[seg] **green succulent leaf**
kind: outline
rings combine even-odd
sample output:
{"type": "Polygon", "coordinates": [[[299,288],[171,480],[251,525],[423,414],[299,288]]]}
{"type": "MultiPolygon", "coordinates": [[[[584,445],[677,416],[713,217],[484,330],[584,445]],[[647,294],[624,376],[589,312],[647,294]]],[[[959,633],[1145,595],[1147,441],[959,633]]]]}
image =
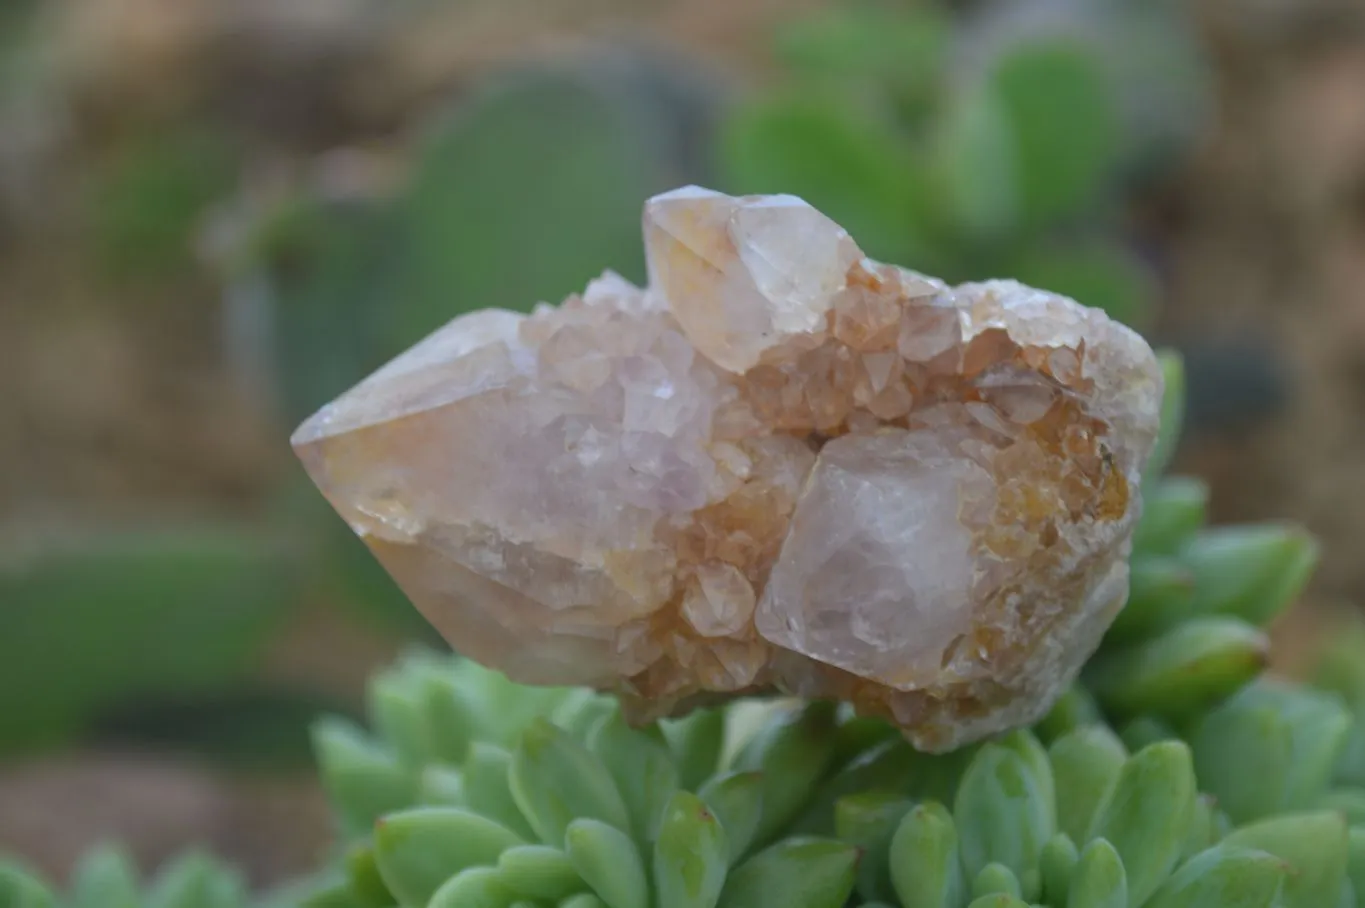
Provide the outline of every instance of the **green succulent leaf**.
{"type": "Polygon", "coordinates": [[[1067,908],[1124,908],[1128,904],[1126,872],[1123,863],[1114,847],[1103,838],[1097,838],[1088,843],[1081,852],[1068,887],[1067,908]]]}
{"type": "Polygon", "coordinates": [[[520,845],[509,848],[499,855],[497,865],[501,878],[515,895],[532,899],[559,900],[583,891],[588,887],[569,858],[561,850],[542,845],[520,845]]]}
{"type": "Polygon", "coordinates": [[[747,853],[755,838],[763,812],[763,797],[764,785],[762,772],[735,772],[717,776],[706,782],[697,793],[725,829],[728,846],[728,864],[734,865],[747,853]]]}
{"type": "Polygon", "coordinates": [[[584,893],[578,895],[572,896],[560,902],[558,908],[608,908],[602,900],[590,893],[584,893]]]}
{"type": "Polygon", "coordinates": [[[993,894],[1004,894],[1018,899],[1023,895],[1019,879],[1007,866],[997,863],[991,863],[982,868],[973,881],[971,894],[974,899],[993,894]]]}
{"type": "Polygon", "coordinates": [[[364,834],[381,815],[413,804],[418,794],[418,779],[388,749],[373,742],[358,728],[348,721],[337,719],[324,719],[313,728],[313,739],[323,783],[347,830],[353,835],[364,834]]]}
{"type": "Polygon", "coordinates": [[[969,765],[960,785],[954,805],[954,818],[959,837],[963,863],[967,874],[973,878],[989,863],[1001,863],[1021,877],[1035,871],[1042,846],[1053,835],[1052,820],[1054,805],[1045,801],[1047,790],[1032,762],[1013,749],[997,744],[988,744],[979,751],[969,765]]]}
{"type": "Polygon", "coordinates": [[[1316,540],[1300,527],[1281,524],[1245,524],[1203,530],[1181,549],[1180,557],[1195,578],[1191,614],[1234,616],[1258,626],[1266,625],[1283,611],[1298,595],[1315,569],[1320,553],[1316,540]]]}
{"type": "Polygon", "coordinates": [[[6,864],[0,862],[0,908],[54,908],[55,900],[51,892],[43,882],[20,867],[6,864]]]}
{"type": "Polygon", "coordinates": [[[347,853],[345,861],[347,882],[356,899],[364,905],[376,908],[384,908],[395,904],[397,900],[383,879],[373,846],[367,844],[358,844],[347,853]]]}
{"type": "Polygon", "coordinates": [[[1176,350],[1164,349],[1157,352],[1164,380],[1160,428],[1156,444],[1144,470],[1144,489],[1156,484],[1174,457],[1184,426],[1186,399],[1186,389],[1184,360],[1176,350]]]}
{"type": "Polygon", "coordinates": [[[579,818],[598,819],[624,832],[630,829],[629,812],[609,771],[598,758],[563,730],[545,720],[535,720],[526,730],[513,756],[509,774],[510,786],[514,801],[542,842],[562,847],[568,826],[579,818]]]}
{"type": "Polygon", "coordinates": [[[628,727],[620,711],[616,710],[597,726],[589,738],[589,747],[608,769],[616,783],[630,815],[630,830],[638,843],[645,847],[652,843],[664,810],[673,794],[680,786],[679,774],[667,745],[655,729],[654,735],[628,727]]]}
{"type": "Polygon", "coordinates": [[[1188,616],[1194,588],[1194,575],[1178,558],[1167,556],[1134,557],[1131,566],[1129,599],[1105,635],[1104,643],[1108,647],[1129,644],[1154,637],[1171,629],[1188,616]]]}
{"type": "Polygon", "coordinates": [[[889,867],[893,886],[903,908],[953,908],[961,903],[966,894],[966,886],[962,874],[958,835],[953,818],[945,806],[930,800],[917,805],[902,819],[893,836],[889,851],[889,867]]]}
{"type": "Polygon", "coordinates": [[[1103,719],[1097,703],[1083,684],[1077,683],[1071,685],[1059,699],[1047,715],[1033,730],[1044,744],[1050,745],[1065,735],[1080,728],[1102,723],[1103,719]]]}
{"type": "Polygon", "coordinates": [[[835,841],[806,838],[788,838],[754,855],[734,870],[725,884],[718,908],[841,908],[854,890],[858,851],[854,846],[835,841]]]}
{"type": "Polygon", "coordinates": [[[1188,860],[1165,881],[1147,904],[1151,908],[1267,908],[1275,904],[1287,869],[1283,861],[1266,852],[1223,843],[1202,852],[1188,860]]]}
{"type": "Polygon", "coordinates": [[[1338,698],[1331,695],[1259,681],[1206,716],[1192,734],[1197,770],[1206,790],[1218,798],[1221,806],[1237,822],[1247,822],[1279,811],[1312,807],[1323,795],[1348,735],[1351,719],[1338,698]]]}
{"type": "Polygon", "coordinates": [[[1268,661],[1269,641],[1261,630],[1237,618],[1211,617],[1186,621],[1157,638],[1121,650],[1099,654],[1088,665],[1084,677],[1104,707],[1122,715],[1147,714],[1174,721],[1190,718],[1234,693],[1256,677],[1268,661]]]}
{"type": "Polygon", "coordinates": [[[1167,741],[1181,740],[1181,736],[1166,721],[1150,716],[1139,716],[1123,726],[1119,733],[1119,737],[1130,752],[1136,752],[1152,744],[1167,741]]]}
{"type": "Polygon", "coordinates": [[[1309,908],[1313,906],[1333,905],[1346,877],[1349,853],[1348,830],[1344,817],[1334,811],[1282,815],[1241,827],[1227,837],[1224,844],[1265,851],[1289,865],[1281,896],[1284,908],[1309,908]]]}
{"type": "Polygon", "coordinates": [[[1192,757],[1188,747],[1181,742],[1169,741],[1149,745],[1126,761],[1108,797],[1093,821],[1089,839],[1104,838],[1113,845],[1126,871],[1128,891],[1132,903],[1140,905],[1152,894],[1177,863],[1188,836],[1194,810],[1196,788],[1192,757]]]}
{"type": "Polygon", "coordinates": [[[1040,860],[1042,891],[1045,902],[1056,905],[1065,905],[1072,877],[1079,859],[1079,852],[1072,839],[1065,833],[1058,833],[1045,845],[1040,860]]]}
{"type": "Polygon", "coordinates": [[[173,860],[160,871],[148,890],[143,903],[148,908],[238,908],[246,899],[246,882],[236,870],[228,868],[210,856],[196,851],[190,851],[173,860]]]}
{"type": "Polygon", "coordinates": [[[497,869],[490,867],[470,867],[453,876],[440,887],[426,904],[426,908],[509,908],[514,897],[497,869]]]}
{"type": "Polygon", "coordinates": [[[498,822],[529,840],[536,836],[514,799],[510,784],[512,755],[498,746],[481,741],[475,741],[469,746],[462,774],[462,800],[465,806],[498,822]]]}
{"type": "Polygon", "coordinates": [[[1207,483],[1200,479],[1184,477],[1165,477],[1143,481],[1143,513],[1134,534],[1134,560],[1143,557],[1175,555],[1187,544],[1207,519],[1209,489],[1207,483]]]}
{"type": "Polygon", "coordinates": [[[675,793],[665,809],[653,856],[653,878],[658,896],[656,908],[715,908],[727,876],[730,853],[724,826],[699,797],[687,792],[680,791],[675,793]]]}
{"type": "Polygon", "coordinates": [[[823,778],[831,766],[835,736],[835,707],[828,703],[814,703],[802,710],[771,723],[736,758],[736,768],[762,772],[762,797],[763,811],[755,839],[759,844],[767,843],[798,815],[809,799],[818,781],[823,778]]]}
{"type": "Polygon", "coordinates": [[[104,845],[93,849],[84,855],[73,870],[68,900],[69,908],[141,908],[141,893],[137,870],[130,856],[120,849],[109,845],[104,845]]]}
{"type": "Polygon", "coordinates": [[[718,770],[725,743],[725,711],[718,709],[696,710],[685,718],[661,723],[661,729],[672,750],[679,775],[679,785],[687,790],[696,791],[718,770]]]}
{"type": "Polygon", "coordinates": [[[857,795],[850,795],[840,799],[835,806],[835,832],[841,840],[857,846],[862,850],[863,856],[859,866],[857,887],[860,894],[867,899],[889,899],[894,896],[889,863],[889,855],[892,839],[902,820],[913,806],[913,802],[897,794],[888,792],[865,792],[857,795]]]}
{"type": "Polygon", "coordinates": [[[1343,787],[1331,790],[1322,795],[1311,807],[1334,810],[1340,812],[1352,826],[1365,826],[1365,790],[1357,787],[1343,787]]]}
{"type": "Polygon", "coordinates": [[[493,820],[460,808],[423,807],[388,815],[376,824],[374,838],[375,859],[381,875],[389,890],[405,905],[424,905],[444,882],[469,867],[494,865],[504,850],[526,843],[515,833],[493,820]]]}
{"type": "Polygon", "coordinates": [[[1058,739],[1049,749],[1049,757],[1056,782],[1056,803],[1058,828],[1070,838],[1071,842],[1085,841],[1098,811],[1106,801],[1128,758],[1128,753],[1122,742],[1105,726],[1090,726],[1073,732],[1058,739]]]}
{"type": "Polygon", "coordinates": [[[620,828],[595,819],[578,819],[570,823],[564,835],[566,854],[579,874],[597,894],[608,908],[649,908],[649,887],[646,868],[637,846],[620,828]]]}
{"type": "Polygon", "coordinates": [[[1347,851],[1347,873],[1354,892],[1358,896],[1365,892],[1365,827],[1353,825],[1348,828],[1347,851]]]}

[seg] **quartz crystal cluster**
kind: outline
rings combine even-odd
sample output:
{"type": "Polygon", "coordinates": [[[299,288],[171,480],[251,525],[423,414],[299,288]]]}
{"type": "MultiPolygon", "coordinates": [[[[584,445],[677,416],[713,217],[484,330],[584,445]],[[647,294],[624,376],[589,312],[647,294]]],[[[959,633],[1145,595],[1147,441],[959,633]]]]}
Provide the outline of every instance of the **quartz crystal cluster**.
{"type": "Polygon", "coordinates": [[[675,715],[718,698],[772,691],[850,701],[861,713],[886,717],[923,750],[942,751],[1039,717],[1075,675],[1127,598],[1129,541],[1140,509],[1138,482],[1158,429],[1162,377],[1153,351],[1135,332],[1072,300],[1005,280],[957,286],[867,258],[844,230],[811,206],[791,196],[733,197],[690,186],[648,200],[643,217],[650,285],[642,289],[609,272],[558,306],[540,305],[529,315],[487,309],[458,317],[310,418],[292,440],[315,483],[456,650],[525,684],[585,685],[618,693],[635,720],[675,715]]]}

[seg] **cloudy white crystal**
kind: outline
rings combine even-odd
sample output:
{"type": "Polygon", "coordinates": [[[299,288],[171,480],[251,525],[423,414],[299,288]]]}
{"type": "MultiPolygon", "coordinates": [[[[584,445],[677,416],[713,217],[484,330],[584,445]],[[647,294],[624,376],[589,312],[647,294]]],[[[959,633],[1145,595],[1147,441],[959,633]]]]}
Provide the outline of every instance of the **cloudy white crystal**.
{"type": "Polygon", "coordinates": [[[932,278],[867,260],[846,232],[803,201],[788,196],[736,198],[691,186],[649,200],[643,222],[651,284],[642,290],[609,273],[557,307],[539,306],[529,317],[490,309],[461,316],[321,410],[298,430],[293,442],[314,481],[454,648],[525,683],[586,685],[617,692],[637,720],[680,713],[703,701],[766,690],[851,700],[861,712],[888,717],[919,747],[939,751],[1039,717],[1072,679],[1127,595],[1127,552],[1140,505],[1137,484],[1156,435],[1162,379],[1152,350],[1132,331],[1068,299],[1003,280],[951,288],[932,278]]]}

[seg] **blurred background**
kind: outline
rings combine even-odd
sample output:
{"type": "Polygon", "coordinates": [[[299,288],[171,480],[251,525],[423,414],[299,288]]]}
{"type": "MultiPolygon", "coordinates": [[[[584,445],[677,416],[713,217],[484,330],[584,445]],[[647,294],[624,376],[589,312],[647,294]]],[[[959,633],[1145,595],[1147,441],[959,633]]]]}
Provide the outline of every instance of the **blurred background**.
{"type": "Polygon", "coordinates": [[[56,876],[93,841],[121,837],[146,866],[196,841],[241,861],[262,885],[311,866],[329,831],[311,774],[306,722],[319,711],[357,712],[366,676],[407,645],[439,643],[302,476],[286,440],[301,419],[407,345],[463,310],[557,301],[608,267],[642,280],[639,209],[646,195],[692,181],[732,192],[798,193],[848,227],[871,255],[955,280],[1008,275],[1074,295],[1186,354],[1190,390],[1188,429],[1176,467],[1210,481],[1216,520],[1299,519],[1324,539],[1324,561],[1307,601],[1282,631],[1287,661],[1320,612],[1365,600],[1365,468],[1365,4],[1356,0],[886,0],[0,0],[0,850],[19,850],[56,876]]]}

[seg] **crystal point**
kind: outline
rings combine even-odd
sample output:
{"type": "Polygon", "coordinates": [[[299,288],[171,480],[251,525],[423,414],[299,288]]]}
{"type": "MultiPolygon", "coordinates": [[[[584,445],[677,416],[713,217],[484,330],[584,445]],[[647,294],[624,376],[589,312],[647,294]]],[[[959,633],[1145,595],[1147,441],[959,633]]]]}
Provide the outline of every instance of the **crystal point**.
{"type": "Polygon", "coordinates": [[[321,410],[295,433],[293,443],[315,483],[455,649],[526,684],[582,684],[618,693],[636,721],[677,714],[717,699],[770,690],[851,701],[860,712],[888,718],[923,750],[943,751],[1040,717],[1077,673],[1127,596],[1127,559],[1140,506],[1139,481],[1157,433],[1162,380],[1154,353],[1136,333],[1067,298],[1004,280],[950,287],[939,280],[867,259],[842,227],[790,195],[739,198],[688,186],[647,201],[642,222],[651,284],[640,289],[610,272],[557,307],[541,306],[528,316],[490,309],[460,316],[321,410]]]}

